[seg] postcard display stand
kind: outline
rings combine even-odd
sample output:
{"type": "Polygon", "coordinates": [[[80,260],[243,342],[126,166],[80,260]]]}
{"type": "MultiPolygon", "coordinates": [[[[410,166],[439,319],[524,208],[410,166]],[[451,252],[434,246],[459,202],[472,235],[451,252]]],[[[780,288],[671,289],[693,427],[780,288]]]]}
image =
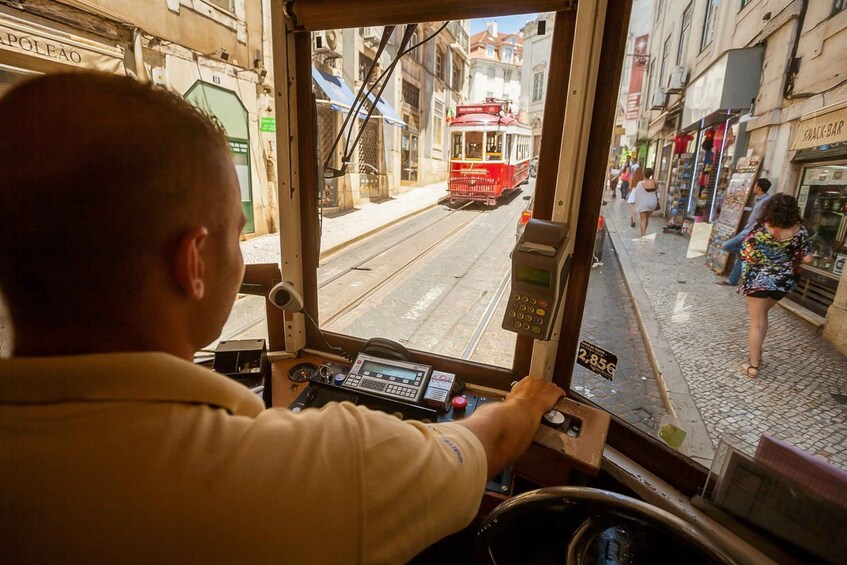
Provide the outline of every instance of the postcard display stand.
{"type": "Polygon", "coordinates": [[[677,231],[681,229],[683,225],[685,217],[685,212],[689,202],[689,196],[691,180],[691,171],[693,158],[693,154],[689,153],[684,153],[676,155],[676,163],[671,176],[669,189],[668,208],[667,212],[670,216],[670,223],[675,227],[677,231]]]}
{"type": "Polygon", "coordinates": [[[724,272],[729,255],[722,247],[723,243],[735,236],[739,227],[747,201],[758,173],[760,162],[758,157],[753,156],[749,158],[740,158],[735,171],[730,179],[719,218],[713,225],[707,253],[707,266],[720,275],[724,272]]]}

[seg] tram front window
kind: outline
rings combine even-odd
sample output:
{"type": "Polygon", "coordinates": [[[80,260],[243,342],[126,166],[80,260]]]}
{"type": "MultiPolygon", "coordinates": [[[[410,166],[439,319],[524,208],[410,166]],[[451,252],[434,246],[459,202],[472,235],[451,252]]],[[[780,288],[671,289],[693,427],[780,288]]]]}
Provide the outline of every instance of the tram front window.
{"type": "Polygon", "coordinates": [[[462,133],[457,132],[452,134],[452,149],[451,158],[459,160],[462,159],[462,133]]]}
{"type": "Polygon", "coordinates": [[[486,161],[492,161],[501,160],[503,155],[502,150],[503,134],[490,132],[486,136],[486,161]]]}
{"type": "Polygon", "coordinates": [[[467,132],[465,135],[465,160],[482,160],[483,152],[483,142],[484,132],[467,132]]]}

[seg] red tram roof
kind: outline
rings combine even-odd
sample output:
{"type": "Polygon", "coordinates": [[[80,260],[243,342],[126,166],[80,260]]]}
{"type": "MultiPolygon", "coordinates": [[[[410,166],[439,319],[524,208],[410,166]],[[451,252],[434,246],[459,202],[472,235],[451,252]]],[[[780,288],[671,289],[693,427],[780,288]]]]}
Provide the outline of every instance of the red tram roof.
{"type": "Polygon", "coordinates": [[[494,126],[498,125],[506,126],[519,124],[518,120],[514,117],[510,115],[501,116],[484,113],[470,113],[461,115],[451,121],[451,126],[468,125],[490,125],[494,126]]]}

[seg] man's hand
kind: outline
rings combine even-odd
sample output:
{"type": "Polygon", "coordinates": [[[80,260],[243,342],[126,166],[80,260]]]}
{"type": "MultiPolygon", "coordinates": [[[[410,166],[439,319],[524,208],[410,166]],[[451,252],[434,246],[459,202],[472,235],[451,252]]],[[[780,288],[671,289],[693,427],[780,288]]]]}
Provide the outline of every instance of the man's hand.
{"type": "Polygon", "coordinates": [[[561,397],[565,396],[565,391],[558,386],[551,382],[545,381],[539,378],[527,376],[513,386],[511,390],[506,397],[507,401],[513,400],[519,402],[527,402],[531,409],[539,414],[539,422],[541,417],[545,413],[553,408],[561,397]]]}
{"type": "Polygon", "coordinates": [[[495,477],[501,469],[521,455],[529,445],[539,426],[544,413],[552,409],[560,398],[565,395],[564,390],[554,384],[535,377],[525,377],[512,388],[503,402],[488,404],[476,410],[468,419],[456,422],[474,433],[483,445],[487,456],[489,477],[495,477]]]}

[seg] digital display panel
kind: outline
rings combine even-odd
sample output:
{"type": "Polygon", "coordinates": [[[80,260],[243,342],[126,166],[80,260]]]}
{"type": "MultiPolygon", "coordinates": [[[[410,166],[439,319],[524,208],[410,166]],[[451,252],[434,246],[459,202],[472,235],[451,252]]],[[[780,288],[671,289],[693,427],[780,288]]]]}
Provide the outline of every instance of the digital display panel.
{"type": "Polygon", "coordinates": [[[529,284],[546,288],[550,288],[551,280],[551,272],[547,270],[537,269],[518,265],[515,268],[515,276],[516,280],[529,284]]]}
{"type": "Polygon", "coordinates": [[[372,377],[379,373],[386,377],[392,376],[397,378],[413,380],[417,377],[418,371],[408,368],[379,363],[372,361],[365,361],[362,365],[361,370],[362,374],[366,371],[370,372],[372,377]]]}

